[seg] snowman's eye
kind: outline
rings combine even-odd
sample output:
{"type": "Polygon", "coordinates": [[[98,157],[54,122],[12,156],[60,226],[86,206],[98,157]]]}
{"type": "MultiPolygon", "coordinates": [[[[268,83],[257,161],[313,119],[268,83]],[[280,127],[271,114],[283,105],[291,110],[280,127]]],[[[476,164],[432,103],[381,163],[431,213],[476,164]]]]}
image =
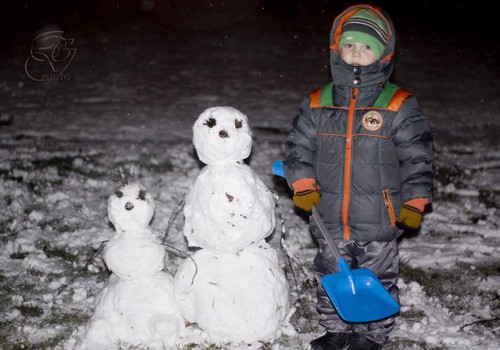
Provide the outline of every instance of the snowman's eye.
{"type": "Polygon", "coordinates": [[[140,189],[138,193],[138,195],[137,199],[141,199],[140,200],[146,201],[146,199],[147,191],[143,189],[140,189]]]}
{"type": "Polygon", "coordinates": [[[119,191],[121,190],[116,190],[115,193],[115,195],[119,198],[123,197],[123,192],[119,191]]]}
{"type": "Polygon", "coordinates": [[[208,126],[210,128],[214,127],[216,124],[216,119],[212,118],[207,119],[204,123],[204,125],[208,126]]]}
{"type": "Polygon", "coordinates": [[[235,126],[237,129],[242,127],[243,123],[243,121],[241,120],[237,120],[236,118],[235,122],[235,126]]]}

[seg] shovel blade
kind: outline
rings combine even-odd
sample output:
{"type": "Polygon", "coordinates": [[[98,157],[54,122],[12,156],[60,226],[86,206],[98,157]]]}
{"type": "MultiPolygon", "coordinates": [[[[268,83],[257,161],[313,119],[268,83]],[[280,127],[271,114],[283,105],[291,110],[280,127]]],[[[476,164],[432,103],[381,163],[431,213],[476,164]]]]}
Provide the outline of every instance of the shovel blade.
{"type": "Polygon", "coordinates": [[[382,284],[375,274],[370,270],[366,268],[351,269],[349,273],[341,271],[323,276],[321,281],[322,285],[335,307],[341,318],[348,322],[359,323],[371,322],[383,319],[391,316],[399,312],[400,306],[382,284]]]}

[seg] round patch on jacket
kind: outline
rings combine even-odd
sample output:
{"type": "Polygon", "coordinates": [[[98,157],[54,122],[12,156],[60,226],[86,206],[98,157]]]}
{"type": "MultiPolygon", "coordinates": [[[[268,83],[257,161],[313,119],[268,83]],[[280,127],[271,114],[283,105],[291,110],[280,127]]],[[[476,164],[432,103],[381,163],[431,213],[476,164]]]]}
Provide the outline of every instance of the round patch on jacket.
{"type": "Polygon", "coordinates": [[[376,131],[380,129],[382,127],[383,123],[383,118],[380,112],[372,110],[373,111],[369,111],[363,116],[362,123],[363,127],[368,130],[371,131],[376,131]]]}

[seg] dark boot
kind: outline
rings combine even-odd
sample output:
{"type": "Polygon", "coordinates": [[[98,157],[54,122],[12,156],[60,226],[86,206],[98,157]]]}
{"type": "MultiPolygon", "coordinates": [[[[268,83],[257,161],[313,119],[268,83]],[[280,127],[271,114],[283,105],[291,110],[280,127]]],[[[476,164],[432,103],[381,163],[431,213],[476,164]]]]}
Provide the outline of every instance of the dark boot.
{"type": "Polygon", "coordinates": [[[344,349],[347,347],[349,340],[349,333],[333,333],[327,332],[326,334],[314,340],[310,343],[312,350],[337,350],[344,349]]]}
{"type": "Polygon", "coordinates": [[[382,345],[371,340],[366,337],[359,334],[352,334],[349,340],[349,350],[380,350],[382,349],[382,345]]]}

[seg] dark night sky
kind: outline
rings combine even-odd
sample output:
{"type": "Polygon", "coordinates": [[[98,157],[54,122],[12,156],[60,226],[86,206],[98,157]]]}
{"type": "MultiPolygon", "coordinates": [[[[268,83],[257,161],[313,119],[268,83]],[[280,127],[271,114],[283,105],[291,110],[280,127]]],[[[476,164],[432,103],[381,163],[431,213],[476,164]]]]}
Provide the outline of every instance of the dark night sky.
{"type": "MultiPolygon", "coordinates": [[[[128,13],[138,13],[141,0],[53,0],[49,1],[31,0],[3,0],[0,6],[1,39],[7,39],[26,31],[35,31],[47,22],[55,22],[71,30],[86,25],[99,25],[113,17],[128,13]]],[[[240,0],[212,1],[190,0],[156,0],[151,15],[168,20],[171,13],[178,17],[193,16],[198,20],[211,22],[211,14],[221,12],[230,17],[241,16],[245,12],[249,17],[258,15],[265,9],[266,14],[292,21],[310,19],[312,23],[330,22],[334,16],[347,6],[356,3],[352,1],[304,0],[262,0],[250,1],[240,0]]],[[[387,9],[398,27],[418,23],[433,30],[465,34],[473,32],[483,35],[493,35],[493,25],[489,22],[494,20],[494,13],[471,1],[456,1],[450,5],[440,1],[416,1],[412,2],[394,1],[373,1],[371,3],[387,9]]]]}
{"type": "MultiPolygon", "coordinates": [[[[202,0],[66,0],[2,0],[0,4],[0,56],[4,65],[19,64],[13,60],[23,61],[30,44],[39,30],[48,24],[56,24],[66,33],[90,44],[103,33],[124,39],[129,35],[144,35],[145,40],[152,33],[166,39],[169,32],[182,31],[194,32],[202,30],[215,30],[221,36],[227,28],[234,33],[258,25],[264,21],[273,21],[286,25],[276,26],[272,30],[280,30],[284,33],[292,27],[295,33],[301,30],[308,30],[307,35],[326,35],[329,31],[332,21],[344,8],[359,2],[343,0],[216,0],[210,1],[202,0]],[[142,1],[155,1],[152,11],[140,11],[142,1]],[[134,26],[137,21],[140,25],[134,26]]],[[[469,1],[456,1],[450,5],[440,1],[418,1],[410,2],[386,0],[377,0],[370,3],[386,9],[395,23],[398,40],[403,40],[418,32],[419,36],[432,38],[434,42],[442,39],[452,43],[458,50],[474,41],[480,42],[477,55],[486,54],[494,62],[500,55],[500,41],[497,37],[496,22],[496,12],[489,10],[481,3],[469,1]]],[[[270,39],[275,34],[269,33],[270,39]]]]}

